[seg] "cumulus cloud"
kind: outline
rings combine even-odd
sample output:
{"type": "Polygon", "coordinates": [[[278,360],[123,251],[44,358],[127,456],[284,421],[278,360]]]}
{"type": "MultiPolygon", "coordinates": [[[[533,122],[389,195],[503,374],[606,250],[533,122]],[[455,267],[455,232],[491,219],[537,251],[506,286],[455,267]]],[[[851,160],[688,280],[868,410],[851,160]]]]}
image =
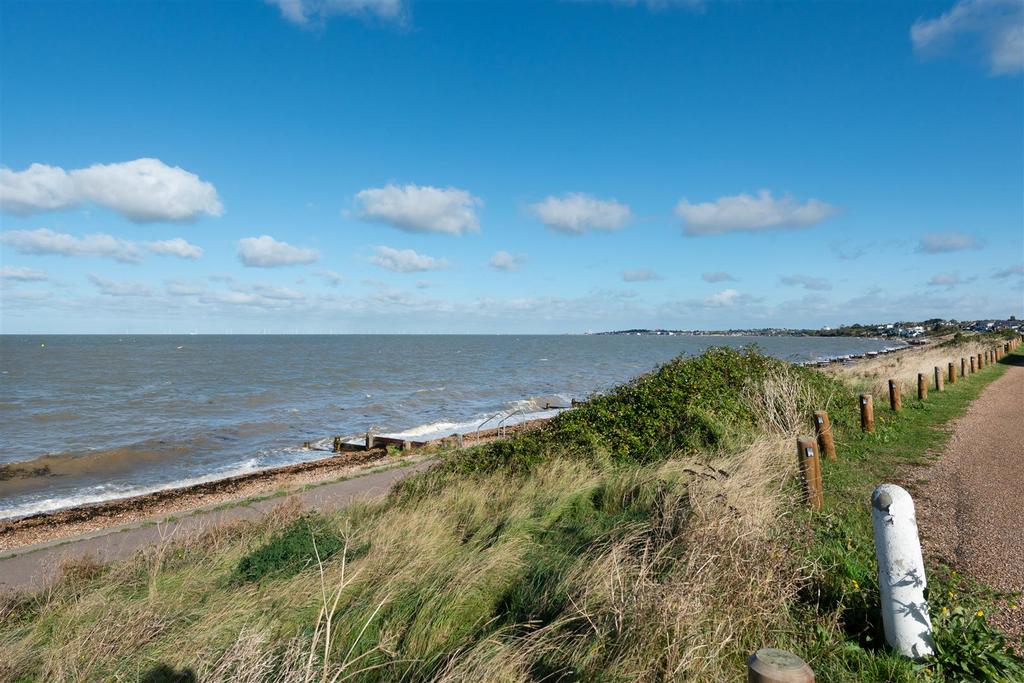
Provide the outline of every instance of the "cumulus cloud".
{"type": "Polygon", "coordinates": [[[727,272],[721,271],[715,272],[704,272],[701,277],[704,281],[710,283],[714,283],[728,281],[734,281],[737,279],[727,272]]]}
{"type": "Polygon", "coordinates": [[[175,238],[167,240],[146,242],[146,248],[153,253],[163,255],[170,255],[186,259],[199,259],[204,253],[202,248],[192,244],[181,238],[175,238]]]}
{"type": "Polygon", "coordinates": [[[90,274],[89,279],[97,288],[102,294],[113,296],[138,296],[147,297],[152,295],[150,288],[143,284],[135,282],[114,281],[96,275],[90,274]]]}
{"type": "Polygon", "coordinates": [[[0,167],[0,207],[9,212],[20,215],[28,215],[40,212],[67,209],[89,202],[109,208],[136,222],[175,221],[192,221],[201,214],[220,216],[224,211],[214,185],[181,168],[169,166],[159,159],[141,158],[133,161],[109,164],[97,164],[86,168],[67,171],[63,168],[36,163],[19,172],[0,167]]]}
{"type": "Polygon", "coordinates": [[[237,246],[237,253],[240,260],[246,267],[274,267],[296,265],[313,263],[319,259],[319,254],[316,250],[298,247],[279,241],[268,235],[257,237],[250,237],[239,240],[237,246]]]}
{"type": "Polygon", "coordinates": [[[386,224],[405,231],[458,235],[479,231],[479,220],[475,210],[484,203],[466,190],[451,187],[441,188],[409,184],[400,187],[390,183],[384,187],[364,189],[356,194],[355,200],[359,207],[356,214],[363,220],[386,224]]]}
{"type": "Polygon", "coordinates": [[[618,230],[629,224],[633,217],[630,207],[613,199],[601,200],[584,193],[570,193],[560,197],[550,196],[541,201],[530,206],[530,210],[544,225],[553,230],[567,234],[576,235],[583,234],[590,230],[618,230]]]}
{"type": "Polygon", "coordinates": [[[938,17],[930,19],[920,19],[911,26],[910,34],[915,53],[924,58],[931,58],[950,53],[959,47],[965,46],[970,51],[981,54],[989,66],[991,75],[1012,75],[1024,71],[1024,4],[1019,0],[960,0],[950,10],[938,17]]]}
{"type": "Polygon", "coordinates": [[[403,22],[407,12],[403,0],[267,0],[268,4],[278,7],[283,18],[292,23],[300,26],[321,25],[329,18],[340,15],[372,17],[387,21],[403,22]]]}
{"type": "Polygon", "coordinates": [[[764,230],[806,228],[825,220],[836,213],[835,207],[813,198],[802,204],[787,194],[777,199],[767,190],[762,190],[755,196],[744,194],[722,197],[712,202],[692,203],[685,199],[680,200],[675,207],[675,213],[685,224],[684,233],[692,236],[718,234],[742,231],[756,232],[764,230]]]}
{"type": "Polygon", "coordinates": [[[0,241],[12,247],[21,254],[40,255],[54,254],[65,256],[87,256],[111,258],[124,263],[137,263],[141,261],[142,253],[137,244],[116,238],[108,234],[94,234],[80,238],[64,233],[59,233],[46,228],[32,230],[22,230],[6,231],[0,235],[0,241]]]}
{"type": "Polygon", "coordinates": [[[42,270],[27,267],[3,266],[0,270],[0,279],[18,281],[44,281],[48,279],[47,273],[42,270]]]}
{"type": "Polygon", "coordinates": [[[800,275],[793,275],[789,276],[781,276],[780,283],[787,286],[798,286],[808,290],[817,291],[826,291],[832,289],[832,285],[827,279],[800,275]]]}
{"type": "Polygon", "coordinates": [[[519,270],[525,262],[526,258],[522,255],[514,255],[504,250],[500,250],[491,257],[489,262],[490,266],[498,270],[506,272],[515,272],[519,270]]]}
{"type": "Polygon", "coordinates": [[[1016,275],[1020,276],[1024,274],[1024,264],[1020,264],[999,270],[992,274],[992,278],[997,279],[1004,279],[1016,275]]]}
{"type": "Polygon", "coordinates": [[[724,308],[755,303],[760,300],[750,295],[741,293],[734,288],[729,288],[711,295],[703,301],[705,306],[713,308],[724,308]]]}
{"type": "Polygon", "coordinates": [[[628,282],[638,282],[653,281],[662,279],[661,275],[649,269],[630,269],[623,271],[622,276],[623,281],[628,282]]]}
{"type": "Polygon", "coordinates": [[[958,272],[944,273],[937,274],[930,278],[927,284],[930,286],[941,286],[950,288],[971,282],[977,278],[974,277],[962,278],[958,272]]]}
{"type": "Polygon", "coordinates": [[[922,237],[917,248],[918,252],[930,254],[943,253],[982,248],[983,242],[971,234],[953,231],[941,233],[929,233],[922,237]]]}
{"type": "Polygon", "coordinates": [[[440,259],[418,253],[411,249],[401,250],[386,246],[377,246],[375,255],[370,260],[373,264],[392,271],[403,273],[422,272],[447,268],[449,263],[444,259],[440,259]]]}

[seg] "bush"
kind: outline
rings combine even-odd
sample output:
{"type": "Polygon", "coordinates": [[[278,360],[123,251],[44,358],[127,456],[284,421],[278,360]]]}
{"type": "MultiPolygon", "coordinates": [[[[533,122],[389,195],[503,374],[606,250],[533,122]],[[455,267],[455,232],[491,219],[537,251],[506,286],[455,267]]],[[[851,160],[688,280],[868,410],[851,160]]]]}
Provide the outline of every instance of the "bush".
{"type": "Polygon", "coordinates": [[[235,583],[257,582],[267,578],[281,579],[291,577],[308,567],[317,563],[317,558],[324,560],[339,552],[344,546],[344,539],[321,515],[306,514],[292,522],[273,536],[264,544],[243,557],[238,564],[233,577],[235,583]]]}

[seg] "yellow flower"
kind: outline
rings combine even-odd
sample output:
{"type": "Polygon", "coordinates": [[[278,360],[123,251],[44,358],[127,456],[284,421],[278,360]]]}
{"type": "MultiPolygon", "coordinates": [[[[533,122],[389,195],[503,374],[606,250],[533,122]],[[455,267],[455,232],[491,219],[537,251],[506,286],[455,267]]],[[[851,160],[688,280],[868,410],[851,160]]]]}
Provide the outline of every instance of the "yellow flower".
{"type": "Polygon", "coordinates": [[[978,610],[976,614],[977,617],[983,617],[984,615],[984,611],[982,610],[978,610]]]}
{"type": "Polygon", "coordinates": [[[856,580],[852,580],[852,584],[854,589],[856,590],[860,590],[860,586],[858,582],[856,580]]]}
{"type": "Polygon", "coordinates": [[[1009,607],[1010,607],[1011,610],[1015,610],[1018,609],[1018,605],[1015,603],[1010,603],[1009,607]]]}
{"type": "Polygon", "coordinates": [[[949,614],[949,611],[947,607],[943,607],[941,611],[941,614],[944,615],[944,616],[949,614]]]}

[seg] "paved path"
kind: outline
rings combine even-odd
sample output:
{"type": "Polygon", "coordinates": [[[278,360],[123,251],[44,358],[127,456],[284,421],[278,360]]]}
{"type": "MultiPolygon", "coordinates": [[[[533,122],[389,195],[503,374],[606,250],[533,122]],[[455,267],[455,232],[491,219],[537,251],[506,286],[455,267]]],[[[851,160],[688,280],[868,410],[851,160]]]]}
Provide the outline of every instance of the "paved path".
{"type": "MultiPolygon", "coordinates": [[[[917,489],[919,522],[926,554],[942,558],[956,568],[1002,591],[1024,591],[1024,355],[1007,355],[1002,362],[1010,366],[1004,375],[992,383],[953,426],[953,434],[944,455],[922,475],[926,481],[917,489]]],[[[994,622],[1012,635],[1024,635],[1024,607],[995,617],[994,622]]]]}
{"type": "Polygon", "coordinates": [[[100,562],[109,562],[129,557],[140,549],[157,544],[169,538],[188,538],[220,523],[257,519],[290,498],[294,498],[306,509],[327,511],[340,509],[354,501],[382,496],[400,479],[429,466],[430,462],[420,462],[405,467],[382,471],[293,493],[286,498],[278,497],[218,510],[202,511],[196,514],[154,524],[139,523],[97,531],[74,538],[21,547],[0,553],[0,590],[32,590],[45,587],[57,577],[64,560],[85,556],[100,562]]]}

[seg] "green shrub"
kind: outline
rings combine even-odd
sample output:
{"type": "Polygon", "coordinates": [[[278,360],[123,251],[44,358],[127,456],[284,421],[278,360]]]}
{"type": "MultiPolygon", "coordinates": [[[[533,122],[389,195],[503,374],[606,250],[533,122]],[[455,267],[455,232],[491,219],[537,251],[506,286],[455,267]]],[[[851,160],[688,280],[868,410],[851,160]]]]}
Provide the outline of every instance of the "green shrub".
{"type": "MultiPolygon", "coordinates": [[[[310,513],[302,516],[289,524],[273,536],[265,543],[243,557],[239,562],[233,576],[234,582],[239,583],[254,582],[269,578],[277,579],[291,577],[310,566],[316,565],[318,557],[322,561],[341,551],[344,546],[344,540],[338,532],[324,517],[310,513]]],[[[350,548],[349,555],[354,554],[350,548]]]]}

